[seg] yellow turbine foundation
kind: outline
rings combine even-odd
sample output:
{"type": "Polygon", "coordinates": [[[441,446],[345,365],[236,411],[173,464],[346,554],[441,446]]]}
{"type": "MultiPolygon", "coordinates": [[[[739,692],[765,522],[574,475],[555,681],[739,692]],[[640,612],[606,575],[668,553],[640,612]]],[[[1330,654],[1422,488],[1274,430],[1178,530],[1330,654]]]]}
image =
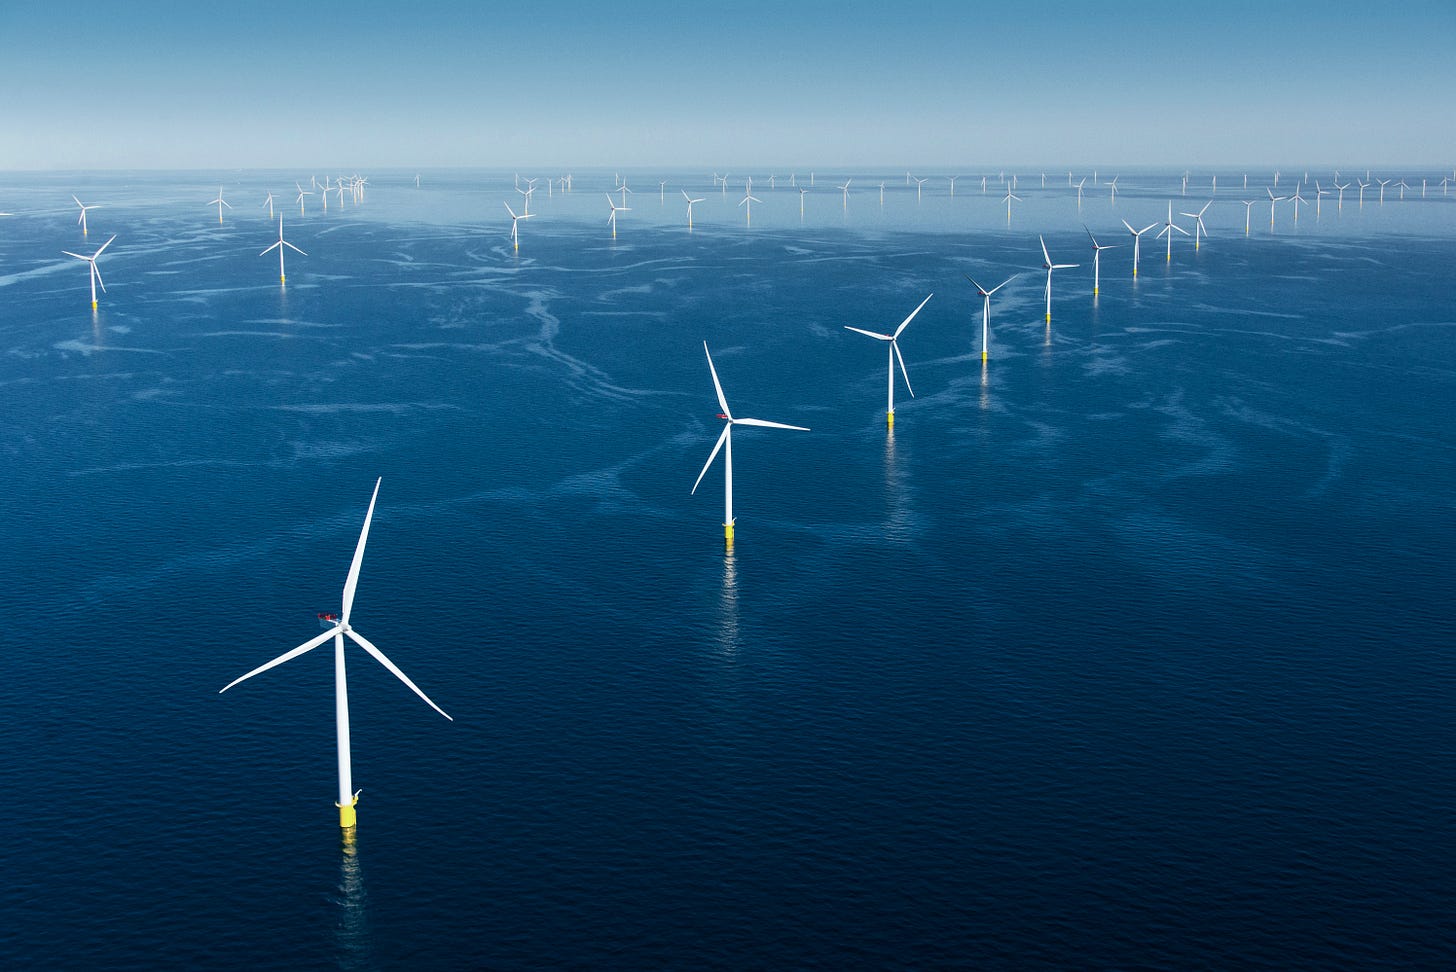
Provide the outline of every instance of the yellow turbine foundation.
{"type": "Polygon", "coordinates": [[[724,531],[725,541],[729,546],[734,542],[734,523],[724,523],[724,531]]]}
{"type": "Polygon", "coordinates": [[[98,308],[98,302],[94,299],[91,304],[93,311],[98,308]]]}
{"type": "Polygon", "coordinates": [[[983,350],[981,358],[983,364],[987,362],[987,352],[983,350]]]}
{"type": "Polygon", "coordinates": [[[892,411],[887,413],[887,426],[892,428],[894,425],[894,412],[892,411]]]}
{"type": "Polygon", "coordinates": [[[348,844],[353,842],[356,834],[357,819],[355,807],[358,801],[357,794],[348,805],[336,803],[340,813],[340,825],[344,842],[348,844]]]}

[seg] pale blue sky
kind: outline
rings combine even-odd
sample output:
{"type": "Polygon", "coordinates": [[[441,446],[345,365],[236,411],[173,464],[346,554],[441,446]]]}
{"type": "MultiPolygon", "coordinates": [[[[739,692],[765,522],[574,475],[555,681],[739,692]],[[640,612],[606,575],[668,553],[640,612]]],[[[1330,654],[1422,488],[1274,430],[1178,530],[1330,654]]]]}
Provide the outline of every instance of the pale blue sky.
{"type": "Polygon", "coordinates": [[[1456,165],[1451,99],[1456,90],[1456,4],[1418,0],[1400,5],[1317,3],[1119,3],[917,3],[914,14],[884,3],[820,2],[684,4],[565,0],[492,11],[475,4],[357,2],[323,5],[261,2],[223,13],[201,4],[87,2],[7,4],[0,16],[1,168],[522,167],[858,168],[875,167],[1328,165],[1333,166],[1456,165]]]}

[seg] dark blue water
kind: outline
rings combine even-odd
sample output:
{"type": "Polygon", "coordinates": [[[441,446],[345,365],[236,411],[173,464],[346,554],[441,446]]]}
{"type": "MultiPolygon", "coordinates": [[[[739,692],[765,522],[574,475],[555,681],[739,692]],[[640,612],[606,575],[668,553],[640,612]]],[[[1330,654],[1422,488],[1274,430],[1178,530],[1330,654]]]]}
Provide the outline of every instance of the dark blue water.
{"type": "Polygon", "coordinates": [[[1240,191],[1215,195],[1204,245],[1147,243],[1135,283],[1122,217],[1139,226],[1203,204],[1168,174],[1122,177],[1118,199],[1022,181],[1009,228],[1000,188],[895,185],[842,198],[822,175],[800,221],[797,190],[755,188],[753,223],[702,174],[672,177],[698,197],[694,228],[645,173],[612,242],[605,222],[611,173],[577,174],[572,195],[536,193],[515,254],[501,200],[519,206],[508,173],[375,175],[361,204],[288,214],[288,288],[280,290],[263,193],[292,199],[295,173],[6,176],[1,184],[0,359],[0,591],[6,880],[0,888],[0,963],[55,968],[1441,967],[1452,963],[1453,645],[1456,196],[1335,206],[1245,221],[1240,191]],[[219,695],[230,680],[311,636],[338,598],[375,477],[383,480],[352,622],[456,719],[445,722],[360,651],[349,655],[358,845],[341,851],[336,819],[331,653],[325,647],[219,695]],[[688,493],[721,427],[702,343],[708,341],[733,412],[812,428],[734,433],[736,549],[724,554],[720,466],[688,493]],[[884,427],[885,352],[842,325],[889,331],[934,291],[900,341],[917,398],[898,388],[894,434],[884,427]],[[979,362],[980,303],[962,272],[989,284],[1026,271],[993,299],[990,364],[979,362]],[[114,233],[95,316],[78,260],[114,233]],[[1058,263],[1050,327],[1043,318],[1040,233],[1058,263]],[[1095,303],[1084,223],[1108,243],[1095,303]],[[235,207],[221,227],[205,204],[221,181],[235,207]],[[69,194],[100,203],[82,240],[69,194]]]}

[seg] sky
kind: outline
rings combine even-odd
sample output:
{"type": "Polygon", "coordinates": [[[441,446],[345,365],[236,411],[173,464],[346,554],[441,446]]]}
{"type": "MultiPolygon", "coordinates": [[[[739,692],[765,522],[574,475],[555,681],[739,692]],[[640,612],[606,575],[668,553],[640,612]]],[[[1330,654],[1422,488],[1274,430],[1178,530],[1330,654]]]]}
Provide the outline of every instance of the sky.
{"type": "Polygon", "coordinates": [[[1415,0],[1398,4],[1319,2],[1118,3],[823,2],[819,0],[702,4],[606,0],[503,4],[363,1],[318,6],[263,0],[225,10],[205,3],[8,3],[0,11],[0,169],[505,168],[741,168],[800,169],[1139,166],[1185,168],[1255,165],[1452,168],[1455,164],[1456,3],[1415,0]]]}

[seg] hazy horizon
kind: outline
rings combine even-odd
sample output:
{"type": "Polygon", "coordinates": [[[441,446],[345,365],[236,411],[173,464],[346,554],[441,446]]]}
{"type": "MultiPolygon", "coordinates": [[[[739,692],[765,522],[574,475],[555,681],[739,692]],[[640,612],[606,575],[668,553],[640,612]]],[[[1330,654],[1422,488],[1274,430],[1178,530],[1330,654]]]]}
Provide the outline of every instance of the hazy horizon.
{"type": "Polygon", "coordinates": [[[1434,2],[1331,14],[1327,5],[1303,2],[1273,8],[1241,2],[1202,12],[1137,2],[1116,10],[1067,13],[1044,3],[984,16],[938,0],[902,14],[864,3],[741,3],[684,14],[665,4],[592,5],[569,2],[541,10],[488,11],[445,3],[406,9],[371,1],[352,4],[347,16],[301,17],[293,5],[267,1],[234,16],[164,4],[29,6],[0,13],[8,47],[1,73],[14,137],[0,147],[0,171],[585,167],[683,169],[753,166],[864,168],[1048,167],[1078,158],[1105,168],[1312,165],[1446,169],[1456,157],[1456,132],[1435,117],[1456,80],[1447,48],[1456,31],[1456,10],[1434,2]]]}

